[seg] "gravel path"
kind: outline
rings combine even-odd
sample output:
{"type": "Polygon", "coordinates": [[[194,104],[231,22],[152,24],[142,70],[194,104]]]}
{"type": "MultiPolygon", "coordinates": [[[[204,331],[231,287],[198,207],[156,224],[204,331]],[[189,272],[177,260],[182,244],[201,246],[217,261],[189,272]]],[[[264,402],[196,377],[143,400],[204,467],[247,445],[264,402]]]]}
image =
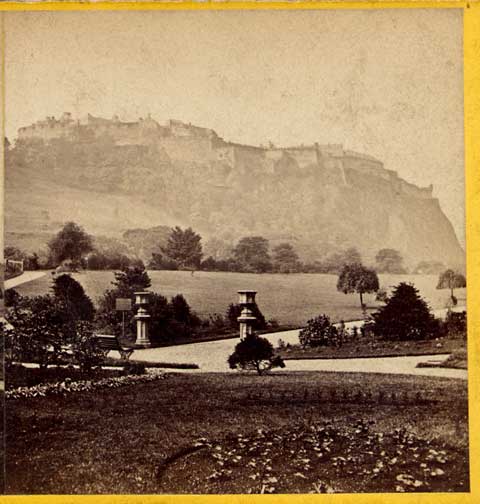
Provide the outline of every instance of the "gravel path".
{"type": "Polygon", "coordinates": [[[33,281],[46,275],[46,271],[26,271],[18,276],[5,281],[4,286],[5,290],[13,288],[25,283],[33,281]]]}
{"type": "MultiPolygon", "coordinates": [[[[416,365],[421,362],[446,358],[449,354],[444,355],[396,357],[362,358],[344,359],[314,359],[288,360],[286,370],[297,371],[334,371],[423,375],[467,379],[467,371],[463,370],[439,368],[417,368],[416,365]]],[[[232,352],[238,340],[233,339],[157,348],[136,350],[132,358],[150,362],[189,363],[197,363],[201,369],[187,372],[221,372],[230,371],[226,360],[232,352]]],[[[298,330],[286,331],[286,332],[264,335],[275,347],[280,337],[286,343],[298,343],[298,330]]]]}

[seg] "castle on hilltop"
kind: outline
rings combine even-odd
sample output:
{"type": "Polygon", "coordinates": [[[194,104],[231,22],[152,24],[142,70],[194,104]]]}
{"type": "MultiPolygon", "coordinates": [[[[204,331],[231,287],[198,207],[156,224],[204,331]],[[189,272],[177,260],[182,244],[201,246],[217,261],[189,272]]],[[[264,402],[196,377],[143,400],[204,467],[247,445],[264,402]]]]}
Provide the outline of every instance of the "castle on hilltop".
{"type": "Polygon", "coordinates": [[[110,119],[95,117],[89,114],[84,119],[74,119],[70,113],[66,112],[58,119],[52,116],[18,129],[18,139],[22,142],[40,140],[46,143],[61,139],[85,143],[108,139],[118,146],[154,146],[164,151],[170,159],[197,163],[202,162],[224,163],[236,168],[241,167],[260,166],[265,173],[282,173],[281,168],[286,166],[290,173],[301,174],[311,169],[323,172],[326,182],[344,185],[361,184],[365,180],[374,180],[389,184],[399,195],[421,199],[432,199],[433,185],[422,189],[401,179],[395,171],[385,169],[383,163],[371,156],[347,150],[340,144],[318,144],[287,147],[245,145],[227,141],[218,136],[214,130],[197,126],[177,120],[169,120],[163,125],[149,116],[132,122],[120,121],[117,115],[110,119]]]}

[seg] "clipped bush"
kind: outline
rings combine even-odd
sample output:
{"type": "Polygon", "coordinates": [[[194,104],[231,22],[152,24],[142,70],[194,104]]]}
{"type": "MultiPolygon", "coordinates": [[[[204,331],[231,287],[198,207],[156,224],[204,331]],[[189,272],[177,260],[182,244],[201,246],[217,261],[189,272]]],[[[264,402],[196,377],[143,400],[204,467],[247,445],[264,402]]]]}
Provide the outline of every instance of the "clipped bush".
{"type": "Polygon", "coordinates": [[[272,344],[265,338],[260,337],[254,334],[250,334],[236,345],[234,353],[229,356],[228,361],[229,367],[232,369],[255,370],[261,375],[275,367],[286,367],[280,356],[275,356],[272,344]]]}
{"type": "Polygon", "coordinates": [[[300,344],[304,347],[311,346],[309,347],[326,346],[336,346],[339,342],[339,335],[337,329],[330,321],[329,316],[323,314],[307,321],[307,326],[300,331],[299,336],[300,344]]]}

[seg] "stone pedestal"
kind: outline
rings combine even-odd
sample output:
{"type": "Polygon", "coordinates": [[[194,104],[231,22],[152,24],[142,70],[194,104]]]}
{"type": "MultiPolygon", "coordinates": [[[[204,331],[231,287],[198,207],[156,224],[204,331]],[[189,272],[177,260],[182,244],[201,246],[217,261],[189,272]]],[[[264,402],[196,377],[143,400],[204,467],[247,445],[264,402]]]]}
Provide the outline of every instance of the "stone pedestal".
{"type": "Polygon", "coordinates": [[[136,324],[136,340],[135,345],[138,347],[151,347],[151,343],[149,337],[149,324],[151,316],[148,313],[146,307],[148,306],[151,293],[149,292],[135,292],[135,301],[138,306],[138,310],[135,316],[136,324]]]}
{"type": "Polygon", "coordinates": [[[240,339],[243,340],[249,335],[253,334],[253,325],[256,320],[256,318],[253,313],[252,308],[255,303],[255,299],[256,291],[250,290],[238,290],[239,298],[239,304],[242,309],[240,316],[237,319],[240,325],[240,339]]]}

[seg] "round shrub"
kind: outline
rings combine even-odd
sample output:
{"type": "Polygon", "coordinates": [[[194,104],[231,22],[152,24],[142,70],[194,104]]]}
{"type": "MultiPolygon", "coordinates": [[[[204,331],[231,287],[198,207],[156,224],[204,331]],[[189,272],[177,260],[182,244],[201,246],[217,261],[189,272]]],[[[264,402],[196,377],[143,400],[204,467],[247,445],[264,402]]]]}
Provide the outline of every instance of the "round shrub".
{"type": "Polygon", "coordinates": [[[333,346],[338,344],[339,340],[339,336],[338,331],[334,325],[330,321],[329,317],[325,313],[307,321],[307,326],[300,331],[299,336],[300,344],[305,347],[308,346],[312,347],[323,346],[333,346]]]}
{"type": "Polygon", "coordinates": [[[229,356],[228,361],[230,369],[256,370],[259,375],[264,373],[275,367],[286,367],[280,356],[275,356],[272,344],[265,338],[260,337],[254,334],[250,334],[236,345],[234,353],[229,356]]]}

